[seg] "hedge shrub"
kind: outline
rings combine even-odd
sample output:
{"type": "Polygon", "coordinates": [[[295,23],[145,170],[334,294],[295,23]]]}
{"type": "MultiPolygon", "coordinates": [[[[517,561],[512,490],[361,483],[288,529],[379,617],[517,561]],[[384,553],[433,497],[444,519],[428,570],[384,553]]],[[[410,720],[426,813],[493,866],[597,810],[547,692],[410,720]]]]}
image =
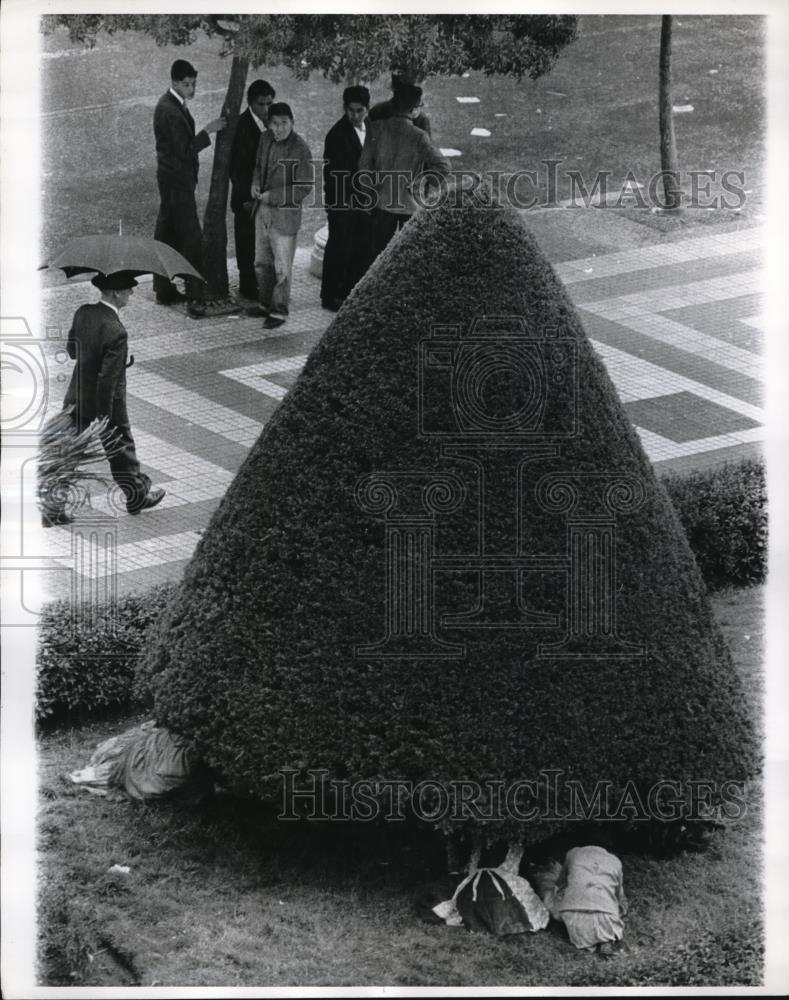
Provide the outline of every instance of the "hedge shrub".
{"type": "MultiPolygon", "coordinates": [[[[699,571],[672,503],[658,480],[563,287],[518,215],[483,198],[459,210],[448,205],[416,217],[378,259],[312,352],[296,383],[252,448],[202,537],[181,583],[153,632],[141,667],[151,683],[158,721],[195,739],[203,755],[239,789],[277,799],[281,792],[280,768],[326,769],[330,778],[352,781],[534,781],[542,797],[546,768],[562,772],[556,818],[569,806],[568,778],[579,782],[588,797],[598,781],[607,781],[615,799],[634,787],[643,794],[659,780],[740,781],[758,771],[758,745],[737,674],[714,621],[699,571]],[[453,475],[467,487],[457,510],[435,514],[435,552],[467,560],[480,550],[479,517],[484,518],[486,554],[517,553],[561,561],[521,575],[518,598],[509,601],[502,573],[488,580],[488,599],[500,601],[490,629],[442,623],[442,616],[474,609],[480,603],[479,575],[473,567],[435,572],[432,589],[441,639],[467,647],[463,658],[374,658],[355,651],[382,638],[386,616],[386,523],[356,502],[361,477],[382,472],[405,476],[390,524],[422,508],[426,481],[439,474],[453,475]],[[604,640],[577,639],[574,658],[545,658],[539,648],[562,640],[567,619],[568,516],[539,508],[537,484],[549,473],[578,476],[580,519],[599,513],[592,476],[629,480],[644,496],[638,509],[616,515],[616,617],[620,640],[643,647],[644,655],[612,656],[604,640]],[[486,341],[488,372],[463,404],[482,408],[496,427],[518,412],[518,427],[566,430],[568,412],[578,415],[571,436],[551,439],[538,455],[521,441],[508,448],[489,448],[476,464],[419,430],[420,345],[435,325],[458,324],[466,337],[475,316],[490,315],[509,336],[486,341]],[[497,627],[503,616],[522,616],[522,608],[558,617],[559,625],[497,627]],[[523,491],[520,517],[511,500],[516,467],[523,491]],[[512,378],[512,354],[533,359],[522,375],[512,378]],[[577,368],[567,368],[562,338],[574,344],[577,368]],[[533,386],[549,386],[542,411],[533,386]],[[488,483],[488,506],[482,511],[480,484],[488,483]],[[520,333],[511,316],[524,319],[528,333],[520,333]],[[537,355],[544,359],[543,375],[534,375],[537,355]]],[[[437,367],[422,386],[426,429],[460,423],[447,387],[433,380],[437,367]]],[[[538,816],[525,825],[496,812],[488,833],[537,840],[556,832],[566,821],[538,816]]],[[[432,361],[450,365],[445,349],[432,361]]]]}
{"type": "Polygon", "coordinates": [[[103,607],[98,615],[73,614],[69,600],[58,600],[45,606],[41,617],[37,658],[36,716],[40,723],[79,719],[93,714],[127,707],[140,699],[134,689],[137,665],[146,634],[173,589],[173,585],[165,584],[144,593],[124,596],[118,599],[113,608],[103,607]]]}
{"type": "Polygon", "coordinates": [[[761,461],[751,459],[685,475],[674,474],[663,478],[663,482],[682,523],[706,584],[712,590],[727,586],[744,586],[762,582],[766,575],[768,535],[767,496],[764,466],[761,461]]]}

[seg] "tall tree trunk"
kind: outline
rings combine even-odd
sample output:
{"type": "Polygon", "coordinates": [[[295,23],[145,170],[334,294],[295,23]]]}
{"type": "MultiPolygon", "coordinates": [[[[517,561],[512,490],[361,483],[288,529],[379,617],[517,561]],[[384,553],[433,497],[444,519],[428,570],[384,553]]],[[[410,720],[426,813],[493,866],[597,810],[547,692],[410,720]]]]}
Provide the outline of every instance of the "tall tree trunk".
{"type": "Polygon", "coordinates": [[[207,298],[212,299],[228,298],[229,293],[227,262],[227,229],[226,220],[229,184],[230,152],[245,89],[249,60],[233,55],[228,87],[221,112],[228,121],[227,127],[216,134],[215,148],[208,201],[206,207],[203,225],[203,249],[205,277],[208,283],[207,298]]]}
{"type": "Polygon", "coordinates": [[[681,205],[681,193],[679,179],[679,172],[672,109],[673,105],[671,79],[672,16],[665,14],[662,18],[659,66],[659,124],[662,180],[665,207],[670,210],[678,210],[681,205]]]}

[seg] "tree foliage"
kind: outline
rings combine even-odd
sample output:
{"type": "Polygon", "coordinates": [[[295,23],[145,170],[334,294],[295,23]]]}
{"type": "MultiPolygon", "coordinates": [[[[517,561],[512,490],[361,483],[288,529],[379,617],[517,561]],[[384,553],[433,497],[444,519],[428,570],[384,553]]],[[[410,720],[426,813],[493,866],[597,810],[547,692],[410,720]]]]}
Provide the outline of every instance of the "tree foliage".
{"type": "Polygon", "coordinates": [[[421,78],[431,75],[456,75],[471,71],[536,79],[551,69],[563,47],[576,39],[577,17],[568,15],[339,15],[335,14],[275,15],[143,15],[61,14],[44,17],[42,30],[49,32],[60,26],[66,27],[72,40],[92,46],[102,30],[110,34],[126,31],[144,32],[162,46],[183,46],[192,44],[200,32],[224,40],[223,55],[233,54],[256,66],[267,64],[284,64],[300,79],[317,69],[335,84],[351,78],[371,81],[390,70],[400,70],[421,78]]]}

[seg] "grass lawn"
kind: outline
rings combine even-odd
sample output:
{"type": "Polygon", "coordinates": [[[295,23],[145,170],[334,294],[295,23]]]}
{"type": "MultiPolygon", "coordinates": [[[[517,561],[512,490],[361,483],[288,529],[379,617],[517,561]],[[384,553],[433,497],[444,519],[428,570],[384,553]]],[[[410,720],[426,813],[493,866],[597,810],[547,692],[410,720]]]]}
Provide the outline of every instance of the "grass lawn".
{"type": "MultiPolygon", "coordinates": [[[[462,151],[452,166],[479,171],[538,170],[538,197],[544,196],[548,176],[540,164],[547,159],[561,160],[557,197],[569,196],[568,170],[580,171],[589,189],[597,171],[610,171],[614,191],[630,171],[644,186],[659,169],[657,91],[660,18],[655,16],[582,16],[578,40],[564,51],[552,72],[534,83],[472,74],[467,78],[435,78],[426,82],[426,102],[437,144],[462,151]],[[479,104],[458,104],[459,96],[478,96],[479,104]],[[471,136],[474,126],[490,130],[490,137],[471,136]]],[[[159,49],[151,39],[132,35],[101,39],[94,51],[71,45],[63,31],[43,38],[42,115],[42,252],[44,257],[68,237],[88,232],[115,232],[122,217],[124,233],[152,234],[158,206],[152,128],[153,106],[167,85],[170,62],[178,55],[191,60],[199,70],[197,97],[191,105],[198,128],[220,111],[229,64],[218,56],[218,43],[205,39],[183,49],[159,49]]],[[[694,111],[675,118],[681,170],[743,171],[748,198],[740,218],[756,214],[762,203],[765,118],[763,18],[746,16],[678,17],[674,32],[674,100],[677,105],[693,104],[694,111]]],[[[295,111],[296,130],[306,138],[315,158],[321,155],[326,131],[341,114],[341,89],[314,73],[309,81],[295,81],[284,68],[260,68],[249,75],[267,78],[295,111]]],[[[299,243],[308,246],[325,219],[322,209],[306,209],[299,243]]],[[[671,224],[646,209],[621,209],[636,221],[662,229],[671,224]]],[[[198,203],[207,197],[212,152],[203,152],[198,203]]],[[[372,83],[373,101],[388,96],[386,77],[372,83]]],[[[702,221],[732,219],[730,211],[696,213],[702,221]]]]}
{"type": "MultiPolygon", "coordinates": [[[[555,927],[544,933],[500,939],[420,923],[413,910],[414,892],[442,871],[443,853],[428,833],[389,827],[277,823],[270,808],[221,796],[207,806],[150,805],[97,798],[69,783],[65,774],[84,765],[98,742],[139,720],[126,718],[52,732],[40,739],[39,887],[40,981],[47,985],[275,986],[294,985],[492,986],[673,985],[755,985],[761,981],[761,806],[759,788],[749,788],[747,815],[714,837],[706,851],[659,860],[632,853],[622,853],[629,909],[624,949],[607,962],[577,953],[555,927]],[[114,863],[131,867],[127,876],[107,872],[114,863]]],[[[713,604],[757,712],[762,700],[763,590],[755,588],[717,595],[713,604]]]]}

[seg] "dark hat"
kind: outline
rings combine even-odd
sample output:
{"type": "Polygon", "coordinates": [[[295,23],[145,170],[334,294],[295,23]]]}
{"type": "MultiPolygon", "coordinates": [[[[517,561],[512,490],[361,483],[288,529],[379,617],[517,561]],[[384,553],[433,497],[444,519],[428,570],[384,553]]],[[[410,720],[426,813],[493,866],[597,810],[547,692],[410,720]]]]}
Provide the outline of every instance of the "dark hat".
{"type": "Polygon", "coordinates": [[[370,100],[370,94],[368,88],[364,86],[359,85],[357,86],[351,86],[345,89],[343,93],[343,104],[347,106],[352,103],[358,103],[369,108],[370,100]]]}
{"type": "Polygon", "coordinates": [[[119,290],[130,289],[134,287],[138,284],[131,271],[119,271],[107,275],[97,274],[91,281],[93,285],[101,290],[119,290]]]}
{"type": "Polygon", "coordinates": [[[392,73],[391,82],[391,88],[393,91],[405,86],[413,86],[419,84],[420,79],[414,72],[398,72],[396,71],[392,73]]]}

